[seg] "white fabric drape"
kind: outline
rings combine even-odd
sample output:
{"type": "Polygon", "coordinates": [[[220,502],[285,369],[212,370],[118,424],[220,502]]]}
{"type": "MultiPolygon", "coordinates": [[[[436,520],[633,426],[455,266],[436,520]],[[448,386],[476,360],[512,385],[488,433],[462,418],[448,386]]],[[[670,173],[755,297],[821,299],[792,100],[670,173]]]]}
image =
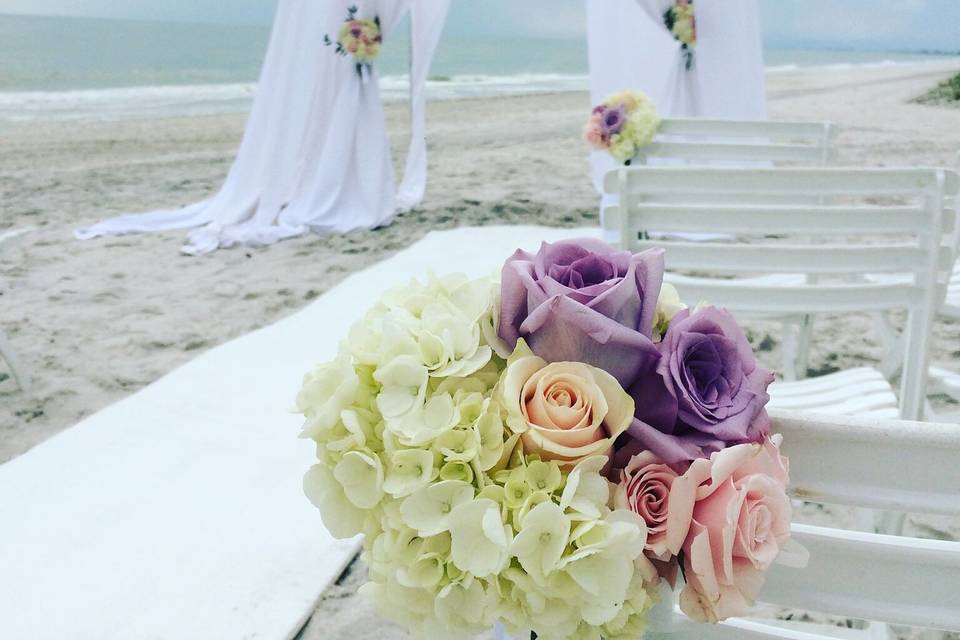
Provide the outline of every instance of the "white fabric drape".
{"type": "MultiPolygon", "coordinates": [[[[587,0],[591,93],[593,104],[599,103],[610,93],[627,89],[639,89],[651,97],[662,117],[701,117],[743,119],[766,119],[766,94],[758,0],[695,0],[698,39],[692,68],[687,71],[680,45],[669,32],[663,22],[663,14],[673,4],[672,0],[587,0]]],[[[599,191],[602,178],[616,164],[607,153],[593,153],[594,178],[599,191]]]]}
{"type": "Polygon", "coordinates": [[[401,211],[408,211],[421,202],[425,191],[427,168],[426,128],[425,123],[426,101],[426,86],[432,59],[446,20],[450,0],[413,0],[410,4],[411,28],[411,50],[410,72],[411,92],[410,100],[411,138],[403,180],[397,192],[397,208],[401,211]]]}
{"type": "Polygon", "coordinates": [[[311,231],[345,231],[388,224],[401,204],[406,210],[418,204],[425,190],[426,166],[424,133],[425,81],[450,0],[281,0],[251,114],[238,155],[220,192],[211,199],[182,209],[120,216],[76,232],[79,238],[195,227],[182,251],[196,256],[237,244],[264,245],[311,231]],[[406,175],[399,199],[396,195],[389,145],[375,67],[371,74],[359,77],[353,57],[341,57],[323,43],[325,33],[335,38],[351,4],[359,6],[358,17],[379,16],[385,39],[409,10],[412,30],[411,107],[413,129],[406,175]]]}

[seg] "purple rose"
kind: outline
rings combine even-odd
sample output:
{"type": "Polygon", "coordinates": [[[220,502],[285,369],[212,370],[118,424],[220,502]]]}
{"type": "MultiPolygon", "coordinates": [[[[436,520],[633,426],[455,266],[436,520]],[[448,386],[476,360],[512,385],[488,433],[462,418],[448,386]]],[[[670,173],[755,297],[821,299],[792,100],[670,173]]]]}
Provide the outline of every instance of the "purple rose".
{"type": "Polygon", "coordinates": [[[536,255],[519,251],[507,261],[503,269],[499,336],[512,348],[522,336],[536,354],[550,362],[570,361],[581,362],[606,370],[628,389],[644,372],[655,368],[661,356],[650,338],[663,274],[663,250],[652,250],[636,255],[616,250],[598,239],[579,239],[550,244],[544,243],[536,255]]]}
{"type": "Polygon", "coordinates": [[[605,136],[611,136],[620,132],[623,128],[626,121],[626,108],[623,106],[613,108],[606,108],[601,118],[602,130],[605,136]]]}
{"type": "Polygon", "coordinates": [[[707,307],[692,313],[686,309],[674,317],[659,348],[662,355],[654,376],[647,375],[638,380],[631,391],[637,401],[637,417],[629,432],[645,447],[670,464],[703,457],[735,444],[762,441],[769,432],[769,422],[764,408],[769,399],[766,389],[774,379],[773,372],[758,364],[744,333],[729,312],[712,307],[707,307]]]}

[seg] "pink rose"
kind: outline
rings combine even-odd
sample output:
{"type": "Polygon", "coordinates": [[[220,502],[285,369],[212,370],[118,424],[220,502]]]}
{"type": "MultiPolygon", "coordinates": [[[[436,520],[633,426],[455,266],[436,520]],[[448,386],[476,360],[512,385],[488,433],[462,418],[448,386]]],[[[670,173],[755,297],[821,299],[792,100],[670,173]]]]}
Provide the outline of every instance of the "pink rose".
{"type": "Polygon", "coordinates": [[[663,562],[668,562],[680,552],[689,531],[696,497],[698,484],[685,475],[680,475],[672,468],[661,461],[651,452],[644,451],[633,457],[622,471],[615,498],[617,508],[632,510],[643,518],[648,528],[646,550],[651,558],[663,562]]]}
{"type": "Polygon", "coordinates": [[[584,127],[583,136],[585,141],[592,146],[599,149],[603,149],[607,147],[607,141],[603,133],[602,126],[602,113],[594,113],[584,127]]]}
{"type": "Polygon", "coordinates": [[[765,580],[765,573],[784,551],[790,536],[791,504],[786,492],[788,480],[788,463],[779,453],[780,438],[775,436],[761,444],[738,445],[713,454],[710,460],[701,459],[694,461],[687,474],[698,486],[689,533],[683,546],[686,586],[680,596],[681,609],[695,621],[713,623],[746,613],[753,604],[765,580]]]}

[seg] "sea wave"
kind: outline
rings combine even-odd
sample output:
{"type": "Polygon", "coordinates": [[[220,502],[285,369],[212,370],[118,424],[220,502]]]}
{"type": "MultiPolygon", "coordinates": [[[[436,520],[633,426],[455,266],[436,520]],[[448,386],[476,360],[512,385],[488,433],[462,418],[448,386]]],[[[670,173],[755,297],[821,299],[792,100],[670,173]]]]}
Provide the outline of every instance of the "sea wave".
{"type": "MultiPolygon", "coordinates": [[[[241,113],[249,110],[256,88],[255,83],[233,83],[134,87],[56,91],[0,91],[0,123],[19,123],[35,121],[105,121],[167,117],[241,113]]],[[[571,74],[527,74],[493,75],[471,74],[432,77],[426,85],[429,100],[445,100],[505,95],[509,96],[587,90],[589,86],[588,76],[571,74]]],[[[886,60],[851,63],[846,62],[806,66],[793,63],[767,66],[768,73],[838,71],[912,65],[943,64],[942,59],[919,61],[886,60]]],[[[381,93],[385,102],[397,102],[407,99],[409,91],[409,77],[405,75],[385,75],[380,80],[381,93]]]]}
{"type": "Polygon", "coordinates": [[[55,91],[0,92],[0,122],[28,122],[40,120],[65,121],[87,121],[178,116],[206,115],[248,111],[257,85],[253,83],[231,84],[174,85],[55,91]]]}
{"type": "Polygon", "coordinates": [[[801,65],[793,63],[777,65],[770,65],[765,68],[768,73],[798,72],[811,73],[817,73],[837,71],[865,70],[872,69],[898,67],[939,66],[946,61],[956,63],[960,58],[942,57],[940,58],[901,60],[887,59],[862,62],[847,62],[801,65]]]}
{"type": "MultiPolygon", "coordinates": [[[[429,100],[444,100],[505,95],[509,96],[587,90],[589,80],[587,75],[538,74],[494,75],[467,74],[431,78],[427,83],[427,95],[429,100]]],[[[409,90],[409,77],[404,75],[395,75],[381,77],[381,92],[385,101],[398,101],[407,98],[409,90]]]]}

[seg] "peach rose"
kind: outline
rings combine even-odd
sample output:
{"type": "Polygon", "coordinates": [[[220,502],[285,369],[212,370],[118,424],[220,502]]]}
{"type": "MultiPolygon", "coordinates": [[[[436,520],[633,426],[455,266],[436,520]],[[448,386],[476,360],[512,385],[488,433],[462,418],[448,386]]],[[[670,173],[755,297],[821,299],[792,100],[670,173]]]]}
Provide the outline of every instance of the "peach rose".
{"type": "MultiPolygon", "coordinates": [[[[789,548],[791,504],[786,492],[788,480],[788,463],[779,453],[780,437],[776,436],[760,444],[737,445],[713,454],[710,460],[695,460],[687,475],[699,484],[690,530],[683,546],[686,586],[680,596],[681,609],[695,621],[713,623],[746,613],[753,604],[765,580],[765,573],[784,552],[796,553],[789,548]]],[[[792,564],[803,565],[799,553],[792,564]]]]}
{"type": "Polygon", "coordinates": [[[644,451],[633,457],[621,473],[621,479],[615,494],[616,507],[635,512],[643,518],[648,528],[646,550],[652,558],[667,563],[680,552],[690,527],[698,486],[691,478],[680,474],[648,451],[644,451]]]}
{"type": "Polygon", "coordinates": [[[626,431],[634,416],[634,402],[611,375],[602,370],[581,363],[569,362],[550,363],[531,354],[522,340],[517,352],[511,358],[500,382],[501,403],[508,413],[507,424],[516,433],[520,434],[526,453],[539,454],[543,460],[554,460],[571,467],[585,458],[598,455],[608,455],[617,437],[626,431]]]}

